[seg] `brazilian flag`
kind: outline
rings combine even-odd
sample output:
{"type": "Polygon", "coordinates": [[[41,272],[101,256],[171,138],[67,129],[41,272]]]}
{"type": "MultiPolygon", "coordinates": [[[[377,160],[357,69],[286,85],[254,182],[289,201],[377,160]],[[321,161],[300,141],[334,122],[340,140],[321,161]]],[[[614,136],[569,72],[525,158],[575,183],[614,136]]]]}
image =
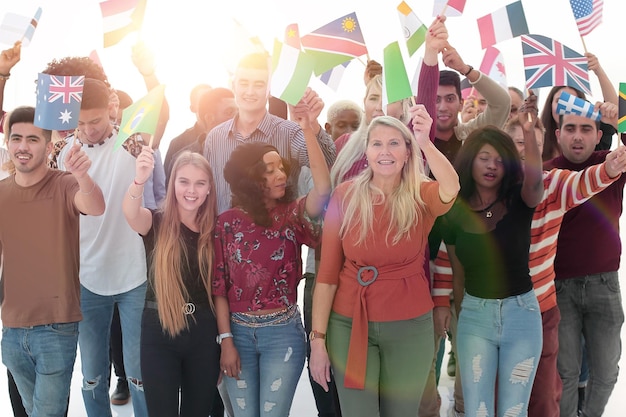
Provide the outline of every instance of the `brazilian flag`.
{"type": "Polygon", "coordinates": [[[626,132],[626,83],[619,83],[619,119],[617,122],[617,130],[620,134],[626,132]]]}
{"type": "Polygon", "coordinates": [[[116,142],[114,146],[114,150],[120,147],[126,140],[130,136],[135,133],[141,133],[154,134],[158,123],[160,113],[164,98],[165,85],[158,85],[151,90],[148,94],[125,109],[122,114],[122,120],[120,124],[120,128],[116,142]]]}

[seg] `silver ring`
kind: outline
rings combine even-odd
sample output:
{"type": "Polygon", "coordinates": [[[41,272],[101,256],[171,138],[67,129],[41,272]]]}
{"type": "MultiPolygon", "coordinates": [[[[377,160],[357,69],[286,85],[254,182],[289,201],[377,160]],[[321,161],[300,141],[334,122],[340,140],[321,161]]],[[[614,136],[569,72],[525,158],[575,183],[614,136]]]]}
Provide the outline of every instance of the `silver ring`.
{"type": "Polygon", "coordinates": [[[225,368],[223,371],[224,374],[227,374],[227,370],[225,368]]]}
{"type": "Polygon", "coordinates": [[[196,308],[195,304],[191,303],[187,303],[183,304],[183,312],[185,315],[189,315],[194,313],[196,309],[196,308]]]}

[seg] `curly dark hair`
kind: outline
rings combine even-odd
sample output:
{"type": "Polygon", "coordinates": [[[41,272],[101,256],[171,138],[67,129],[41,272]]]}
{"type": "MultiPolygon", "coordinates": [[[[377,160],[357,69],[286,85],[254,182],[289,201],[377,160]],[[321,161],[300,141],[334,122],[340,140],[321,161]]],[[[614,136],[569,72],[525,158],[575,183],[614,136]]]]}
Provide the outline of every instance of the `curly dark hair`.
{"type": "MultiPolygon", "coordinates": [[[[232,207],[239,207],[248,213],[253,219],[256,224],[265,227],[271,226],[272,222],[264,200],[265,180],[263,176],[267,169],[262,156],[271,151],[279,152],[274,146],[261,142],[252,142],[239,145],[232,153],[224,168],[224,178],[231,187],[232,201],[232,207]]],[[[288,185],[284,196],[278,200],[281,204],[292,201],[296,198],[292,186],[288,185]]],[[[283,166],[288,177],[290,168],[288,162],[283,157],[283,166]]]]}
{"type": "Polygon", "coordinates": [[[99,80],[105,83],[108,88],[112,88],[102,67],[88,57],[65,57],[58,60],[54,59],[48,63],[46,68],[42,72],[46,74],[62,76],[69,76],[82,75],[86,77],[99,80]]]}
{"type": "Polygon", "coordinates": [[[472,174],[474,160],[482,147],[486,144],[488,144],[494,147],[502,159],[504,170],[504,176],[498,192],[498,198],[508,202],[509,198],[509,194],[515,186],[521,182],[523,178],[523,172],[521,160],[518,152],[511,137],[505,132],[495,126],[484,126],[473,131],[464,142],[454,162],[454,166],[459,176],[460,187],[459,196],[461,199],[467,202],[476,191],[475,181],[472,174]]]}

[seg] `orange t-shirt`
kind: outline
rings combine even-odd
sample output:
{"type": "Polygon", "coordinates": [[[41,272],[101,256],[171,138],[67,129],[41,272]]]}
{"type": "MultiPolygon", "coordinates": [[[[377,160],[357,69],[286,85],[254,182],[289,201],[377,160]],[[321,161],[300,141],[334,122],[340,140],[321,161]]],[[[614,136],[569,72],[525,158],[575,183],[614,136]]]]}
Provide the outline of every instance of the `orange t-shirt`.
{"type": "MultiPolygon", "coordinates": [[[[439,197],[439,187],[437,182],[423,182],[420,195],[425,203],[425,209],[407,237],[394,245],[385,241],[390,217],[382,205],[375,206],[373,230],[364,242],[357,246],[358,230],[352,228],[342,239],[339,233],[344,214],[341,203],[353,182],[349,181],[339,185],[334,191],[324,220],[321,261],[316,281],[337,286],[332,311],[342,315],[353,318],[353,324],[348,365],[346,371],[346,387],[359,388],[361,376],[350,377],[349,370],[360,368],[364,377],[367,346],[367,322],[380,322],[404,320],[421,316],[434,307],[424,269],[425,253],[428,242],[428,235],[436,218],[448,211],[453,202],[443,203],[439,197]],[[378,278],[365,288],[357,280],[358,270],[365,266],[374,266],[378,272],[378,278]],[[353,348],[360,351],[354,353],[353,348]]],[[[364,282],[372,278],[372,271],[366,271],[360,276],[364,282]]]]}

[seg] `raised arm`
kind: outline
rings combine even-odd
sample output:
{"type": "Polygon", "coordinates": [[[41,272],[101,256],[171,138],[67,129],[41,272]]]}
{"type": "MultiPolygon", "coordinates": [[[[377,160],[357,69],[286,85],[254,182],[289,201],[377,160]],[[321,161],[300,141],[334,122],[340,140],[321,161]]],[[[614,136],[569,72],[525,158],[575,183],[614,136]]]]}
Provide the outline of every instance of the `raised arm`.
{"type": "Polygon", "coordinates": [[[442,202],[446,203],[451,201],[455,198],[459,191],[460,187],[458,175],[451,163],[435,146],[433,142],[429,140],[429,134],[432,123],[432,119],[423,105],[416,105],[410,109],[413,125],[413,129],[416,140],[427,161],[432,173],[439,184],[439,196],[442,202]]]}
{"type": "MultiPolygon", "coordinates": [[[[141,41],[132,47],[132,61],[142,76],[148,92],[160,84],[155,71],[154,53],[141,41]]],[[[164,98],[154,136],[152,142],[152,148],[157,149],[158,148],[169,120],[169,105],[165,96],[164,98]]]]}
{"type": "Polygon", "coordinates": [[[543,193],[543,174],[541,153],[538,146],[535,134],[535,130],[538,112],[537,107],[537,97],[531,93],[519,110],[517,116],[522,127],[525,148],[524,169],[524,179],[523,177],[521,196],[528,207],[536,207],[542,199],[543,193]]]}
{"type": "MultiPolygon", "coordinates": [[[[21,42],[17,41],[14,46],[0,52],[0,121],[1,123],[4,112],[3,107],[4,91],[6,83],[10,77],[12,68],[19,62],[21,55],[21,42]]],[[[2,125],[0,124],[0,132],[2,132],[2,125]]]]}
{"type": "Polygon", "coordinates": [[[64,160],[65,170],[73,174],[79,185],[79,191],[75,194],[74,201],[75,207],[83,214],[98,216],[103,214],[105,209],[105,201],[101,189],[89,175],[88,170],[91,165],[91,161],[81,147],[80,143],[76,141],[69,150],[64,160]]]}
{"type": "Polygon", "coordinates": [[[142,150],[136,159],[136,171],[134,180],[129,186],[122,204],[123,213],[129,225],[133,230],[142,235],[146,235],[152,227],[152,212],[146,208],[142,206],[142,201],[144,185],[149,178],[154,168],[154,161],[153,152],[155,151],[148,146],[143,146],[142,150]]]}
{"type": "Polygon", "coordinates": [[[329,166],[325,158],[321,147],[314,130],[317,124],[317,117],[323,106],[323,102],[319,96],[308,88],[303,97],[297,105],[291,107],[292,118],[299,124],[303,131],[309,160],[309,164],[313,181],[313,186],[307,195],[306,208],[306,212],[311,218],[315,218],[321,215],[328,200],[330,195],[331,189],[329,166]]]}
{"type": "Polygon", "coordinates": [[[608,76],[600,64],[598,58],[594,54],[587,52],[585,55],[588,61],[588,70],[593,71],[598,79],[601,89],[603,96],[604,101],[612,103],[618,106],[618,97],[614,86],[609,79],[608,76]]]}

